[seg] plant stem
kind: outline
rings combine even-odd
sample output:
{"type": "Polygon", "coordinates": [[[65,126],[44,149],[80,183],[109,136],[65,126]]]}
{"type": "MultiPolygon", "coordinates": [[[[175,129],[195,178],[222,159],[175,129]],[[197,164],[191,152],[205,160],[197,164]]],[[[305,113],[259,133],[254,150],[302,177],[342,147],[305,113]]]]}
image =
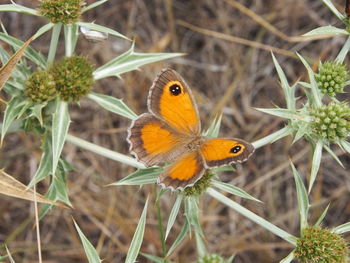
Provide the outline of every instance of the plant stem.
{"type": "Polygon", "coordinates": [[[79,138],[68,134],[66,138],[66,141],[71,143],[77,146],[95,153],[106,157],[116,161],[118,161],[137,168],[145,168],[145,166],[144,165],[133,158],[105,148],[89,142],[85,140],[79,138]]]}
{"type": "Polygon", "coordinates": [[[56,24],[55,24],[53,28],[51,39],[49,51],[47,62],[48,66],[49,66],[53,63],[55,56],[57,48],[58,41],[62,26],[62,24],[60,23],[56,24]]]}
{"type": "Polygon", "coordinates": [[[167,252],[166,250],[165,241],[164,233],[163,228],[161,212],[159,201],[159,200],[156,201],[157,213],[158,227],[161,241],[162,245],[162,248],[163,256],[165,256],[167,252]]]}

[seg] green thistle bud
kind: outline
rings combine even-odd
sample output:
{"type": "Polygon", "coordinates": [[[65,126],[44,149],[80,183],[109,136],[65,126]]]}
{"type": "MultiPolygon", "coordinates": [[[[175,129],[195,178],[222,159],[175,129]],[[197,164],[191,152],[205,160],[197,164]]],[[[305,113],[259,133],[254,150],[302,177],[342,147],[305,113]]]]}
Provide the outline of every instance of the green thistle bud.
{"type": "Polygon", "coordinates": [[[350,134],[350,109],[346,102],[331,102],[330,104],[322,106],[318,108],[312,109],[310,113],[314,118],[312,125],[313,130],[313,134],[319,139],[325,139],[329,141],[335,141],[339,139],[343,139],[347,138],[350,134]]]}
{"type": "Polygon", "coordinates": [[[48,71],[44,70],[46,71],[37,71],[30,75],[28,79],[26,80],[25,85],[25,93],[28,98],[35,103],[40,104],[47,101],[51,100],[56,97],[57,93],[55,86],[55,83],[53,75],[48,71]]]}
{"type": "Polygon", "coordinates": [[[211,254],[207,255],[196,261],[198,262],[195,263],[227,263],[227,261],[223,258],[220,256],[216,254],[211,254]]]}
{"type": "Polygon", "coordinates": [[[72,57],[67,57],[62,60],[52,68],[52,70],[55,80],[56,84],[56,88],[58,91],[62,100],[67,101],[72,101],[77,102],[83,96],[87,95],[91,90],[94,82],[93,75],[93,67],[87,59],[83,57],[77,56],[72,57]]]}
{"type": "Polygon", "coordinates": [[[318,227],[311,226],[303,229],[302,232],[302,237],[299,238],[297,242],[297,246],[294,252],[295,257],[302,263],[346,263],[348,254],[347,242],[338,234],[333,233],[327,229],[322,229],[318,227]]]}
{"type": "Polygon", "coordinates": [[[49,19],[53,23],[58,23],[60,22],[64,24],[69,24],[78,21],[81,15],[82,11],[82,7],[86,2],[83,0],[42,0],[39,7],[39,11],[41,15],[49,19]]]}
{"type": "Polygon", "coordinates": [[[315,79],[317,83],[318,87],[323,94],[327,94],[333,98],[337,93],[342,93],[346,83],[349,79],[349,75],[346,66],[336,61],[333,62],[325,62],[324,64],[320,64],[319,70],[317,74],[315,74],[315,79]]]}
{"type": "Polygon", "coordinates": [[[201,179],[198,180],[193,186],[184,188],[184,192],[185,196],[198,196],[205,192],[207,188],[211,185],[211,179],[215,175],[208,170],[207,170],[201,179]]]}

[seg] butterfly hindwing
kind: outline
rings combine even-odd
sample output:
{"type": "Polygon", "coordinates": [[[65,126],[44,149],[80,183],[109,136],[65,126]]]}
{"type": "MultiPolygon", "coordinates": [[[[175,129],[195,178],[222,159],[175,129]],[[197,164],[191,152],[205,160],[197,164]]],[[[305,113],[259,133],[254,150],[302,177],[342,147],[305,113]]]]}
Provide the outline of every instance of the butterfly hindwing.
{"type": "Polygon", "coordinates": [[[200,122],[196,105],[190,90],[188,86],[180,75],[172,69],[164,69],[156,78],[150,90],[148,101],[148,107],[150,112],[163,120],[180,133],[191,135],[198,135],[200,132],[200,122]]]}
{"type": "Polygon", "coordinates": [[[165,168],[165,169],[160,175],[158,179],[158,184],[161,184],[162,186],[170,188],[174,190],[179,189],[184,189],[184,188],[192,185],[202,177],[205,171],[203,160],[199,152],[195,151],[186,154],[182,156],[172,164],[165,168]]]}
{"type": "Polygon", "coordinates": [[[226,165],[238,162],[245,162],[254,151],[254,147],[249,143],[243,140],[234,138],[233,139],[217,138],[214,139],[209,139],[203,143],[200,147],[200,152],[202,155],[207,167],[212,168],[224,165],[226,165]]]}
{"type": "Polygon", "coordinates": [[[134,120],[128,131],[128,140],[130,144],[130,152],[134,154],[136,158],[147,166],[157,165],[164,162],[172,161],[185,152],[185,148],[187,140],[184,138],[170,127],[163,121],[148,113],[144,113],[134,120]]]}

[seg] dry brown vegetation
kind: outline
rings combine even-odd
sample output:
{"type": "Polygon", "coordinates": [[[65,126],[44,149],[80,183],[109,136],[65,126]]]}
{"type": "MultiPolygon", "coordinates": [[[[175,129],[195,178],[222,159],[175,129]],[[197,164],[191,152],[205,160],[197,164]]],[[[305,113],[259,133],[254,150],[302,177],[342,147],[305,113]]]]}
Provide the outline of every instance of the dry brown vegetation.
{"type": "MultiPolygon", "coordinates": [[[[112,78],[98,81],[94,90],[120,98],[138,114],[146,111],[146,97],[152,81],[158,71],[165,67],[173,68],[183,75],[192,88],[199,106],[203,127],[207,127],[217,113],[224,112],[220,136],[239,137],[252,142],[286,125],[284,120],[256,111],[254,107],[286,106],[269,50],[273,49],[290,82],[294,83],[300,78],[307,81],[306,72],[300,61],[293,56],[295,51],[310,59],[312,65],[316,69],[319,59],[334,59],[344,41],[344,37],[303,42],[298,36],[318,26],[331,24],[340,26],[339,22],[319,0],[248,0],[244,1],[226,0],[183,1],[179,0],[145,0],[125,1],[111,0],[105,4],[85,14],[84,19],[108,26],[135,40],[137,50],[144,52],[184,52],[186,56],[142,67],[141,71],[124,74],[121,80],[112,78]],[[275,28],[258,23],[261,19],[275,28]],[[241,8],[239,2],[248,9],[241,8]]],[[[139,187],[105,187],[110,183],[121,179],[135,169],[66,143],[63,155],[76,168],[68,177],[69,194],[74,210],[54,209],[41,222],[41,242],[44,262],[87,262],[81,243],[71,220],[72,215],[106,262],[123,262],[147,196],[151,198],[142,250],[161,257],[161,245],[157,228],[156,208],[154,204],[156,186],[139,187]]],[[[234,200],[292,234],[299,235],[297,204],[294,181],[289,164],[290,157],[302,175],[308,176],[310,168],[310,145],[302,140],[291,146],[292,138],[287,138],[258,149],[249,161],[237,167],[237,173],[223,174],[220,179],[238,186],[265,203],[261,204],[234,197],[234,200]]],[[[277,262],[291,251],[291,245],[205,195],[200,204],[202,224],[208,250],[227,257],[236,252],[235,262],[277,262]]],[[[345,165],[345,170],[325,153],[311,199],[313,204],[311,221],[319,216],[327,204],[331,202],[331,207],[324,225],[330,227],[350,221],[349,180],[350,159],[339,148],[336,152],[345,165]]],[[[83,99],[80,105],[70,105],[72,122],[70,133],[107,148],[127,154],[126,132],[130,121],[108,112],[89,101],[83,99]]],[[[16,262],[37,262],[36,234],[33,227],[34,205],[27,201],[1,196],[0,211],[0,241],[7,243],[16,262]]],[[[26,184],[34,174],[40,158],[40,141],[30,134],[7,135],[0,157],[0,164],[10,174],[26,184]]],[[[98,66],[128,49],[130,42],[112,37],[105,42],[93,44],[80,37],[78,43],[79,54],[86,56],[98,66]]],[[[26,41],[42,24],[44,20],[21,14],[8,13],[0,15],[9,34],[26,41]]],[[[174,262],[185,263],[195,261],[197,256],[194,239],[186,238],[170,259],[174,262]]],[[[174,202],[174,195],[164,195],[161,202],[164,223],[174,202]]],[[[34,47],[46,53],[49,47],[49,35],[45,35],[33,43],[34,47]]],[[[170,245],[175,239],[184,219],[180,217],[176,222],[168,241],[170,245]]],[[[38,185],[38,191],[44,193],[50,183],[46,181],[38,185]]],[[[17,3],[34,7],[32,1],[17,0],[17,3]]],[[[343,1],[337,0],[338,8],[342,9],[343,1]]],[[[138,262],[149,262],[140,256],[138,262]]]]}

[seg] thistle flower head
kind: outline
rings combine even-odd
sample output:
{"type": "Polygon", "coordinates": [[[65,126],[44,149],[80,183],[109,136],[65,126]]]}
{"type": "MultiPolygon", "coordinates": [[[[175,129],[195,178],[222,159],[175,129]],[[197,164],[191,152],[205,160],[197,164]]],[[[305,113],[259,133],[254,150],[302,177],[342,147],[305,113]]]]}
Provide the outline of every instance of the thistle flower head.
{"type": "Polygon", "coordinates": [[[227,261],[223,258],[220,256],[216,254],[210,254],[206,255],[198,260],[197,261],[196,263],[227,263],[227,261]]]}
{"type": "Polygon", "coordinates": [[[43,70],[41,71],[37,71],[31,74],[25,83],[25,91],[26,95],[29,99],[35,103],[39,104],[50,100],[56,97],[57,93],[55,86],[55,83],[53,75],[48,71],[47,70],[43,70]]]}
{"type": "Polygon", "coordinates": [[[311,226],[303,229],[302,232],[302,236],[298,239],[296,248],[294,254],[297,259],[302,263],[346,263],[348,254],[347,242],[339,234],[333,233],[329,230],[320,228],[320,227],[311,226]]]}
{"type": "Polygon", "coordinates": [[[315,74],[315,79],[317,83],[318,87],[323,94],[326,94],[333,98],[337,93],[342,93],[347,81],[349,80],[349,76],[348,71],[345,65],[335,61],[332,62],[325,62],[324,64],[320,64],[319,70],[317,74],[315,74]]]}
{"type": "Polygon", "coordinates": [[[78,21],[81,15],[82,11],[82,7],[85,1],[83,0],[42,0],[39,7],[39,11],[41,15],[49,19],[53,23],[58,23],[69,24],[78,21]]]}
{"type": "Polygon", "coordinates": [[[193,186],[184,188],[184,192],[185,196],[198,196],[205,192],[208,187],[210,187],[211,183],[211,180],[214,175],[210,170],[207,170],[201,179],[198,180],[193,186]]]}
{"type": "Polygon", "coordinates": [[[88,94],[92,88],[94,82],[93,75],[93,67],[89,61],[86,58],[78,56],[74,56],[72,57],[67,57],[62,60],[52,68],[52,70],[55,80],[56,84],[56,88],[58,91],[62,100],[67,101],[73,101],[75,102],[80,100],[80,98],[88,94]]]}
{"type": "Polygon", "coordinates": [[[320,139],[324,139],[330,141],[334,141],[347,138],[350,134],[350,109],[346,102],[332,102],[327,105],[323,105],[317,108],[311,109],[310,115],[314,117],[314,121],[312,123],[312,127],[314,135],[320,139]]]}

